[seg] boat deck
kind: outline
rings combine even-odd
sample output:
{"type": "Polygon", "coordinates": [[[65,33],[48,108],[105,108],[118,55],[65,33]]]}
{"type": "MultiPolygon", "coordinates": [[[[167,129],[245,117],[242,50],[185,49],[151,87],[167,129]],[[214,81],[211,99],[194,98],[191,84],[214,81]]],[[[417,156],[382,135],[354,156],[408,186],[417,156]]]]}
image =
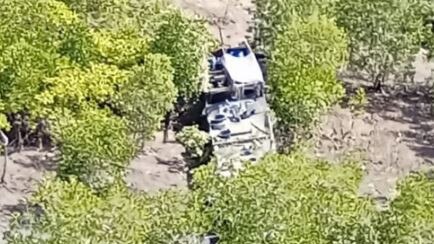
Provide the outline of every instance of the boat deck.
{"type": "Polygon", "coordinates": [[[214,154],[218,157],[227,159],[233,157],[237,157],[246,160],[256,161],[260,157],[268,151],[273,150],[272,136],[268,114],[269,110],[265,98],[261,97],[255,101],[251,100],[245,100],[230,102],[229,103],[225,102],[214,104],[208,107],[208,122],[210,125],[216,116],[217,115],[225,115],[226,119],[222,123],[224,128],[216,129],[210,128],[210,136],[211,136],[214,148],[214,154]],[[249,117],[241,120],[237,122],[230,119],[231,115],[230,113],[224,113],[225,108],[229,109],[232,106],[236,106],[245,102],[253,102],[251,106],[255,111],[255,113],[249,117]],[[219,136],[221,132],[229,128],[231,136],[228,138],[223,138],[219,136]]]}

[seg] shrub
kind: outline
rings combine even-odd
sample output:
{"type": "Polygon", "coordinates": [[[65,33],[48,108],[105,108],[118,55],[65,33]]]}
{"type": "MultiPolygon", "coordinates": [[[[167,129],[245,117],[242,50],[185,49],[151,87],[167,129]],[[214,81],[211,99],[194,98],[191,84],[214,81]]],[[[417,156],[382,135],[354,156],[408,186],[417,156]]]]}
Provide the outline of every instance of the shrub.
{"type": "Polygon", "coordinates": [[[349,42],[349,63],[353,70],[367,72],[369,78],[374,84],[375,88],[380,89],[382,84],[392,75],[398,71],[411,61],[415,54],[419,51],[421,44],[427,37],[427,33],[431,34],[431,30],[424,25],[425,17],[429,9],[434,10],[432,1],[419,0],[415,1],[399,1],[389,0],[385,1],[369,0],[368,1],[362,0],[351,1],[339,0],[336,4],[337,25],[345,30],[348,36],[349,42]]]}
{"type": "Polygon", "coordinates": [[[202,20],[189,19],[178,9],[162,14],[160,19],[161,23],[156,32],[155,39],[151,45],[151,50],[156,53],[164,54],[171,58],[172,65],[175,69],[174,78],[174,83],[178,90],[180,98],[187,101],[192,98],[196,98],[200,91],[203,75],[208,69],[206,59],[215,43],[202,20]]]}
{"type": "Polygon", "coordinates": [[[356,113],[362,113],[368,101],[366,95],[365,89],[361,87],[359,87],[356,91],[356,92],[351,98],[350,96],[349,104],[352,111],[356,113]]]}
{"type": "Polygon", "coordinates": [[[388,222],[383,226],[389,230],[384,243],[431,243],[434,238],[434,224],[432,220],[434,219],[434,181],[432,177],[433,172],[427,174],[423,173],[419,173],[411,176],[406,179],[401,181],[398,187],[399,193],[397,199],[392,202],[390,209],[386,214],[388,218],[385,218],[388,222]]]}
{"type": "Polygon", "coordinates": [[[138,145],[143,146],[144,141],[149,139],[153,136],[154,132],[160,128],[161,121],[166,113],[172,109],[177,96],[177,90],[173,83],[173,70],[169,58],[164,55],[156,54],[149,54],[143,57],[144,61],[144,65],[132,67],[128,80],[120,85],[118,92],[114,95],[113,102],[114,104],[125,119],[131,133],[138,143],[138,145]]]}
{"type": "Polygon", "coordinates": [[[197,126],[187,126],[189,127],[184,127],[181,132],[179,132],[176,136],[176,140],[184,146],[186,150],[190,157],[195,158],[200,158],[203,156],[204,152],[205,146],[210,140],[210,139],[209,135],[205,132],[199,130],[197,126]]]}
{"type": "Polygon", "coordinates": [[[299,155],[285,156],[274,155],[267,158],[258,166],[250,166],[238,177],[229,179],[218,177],[211,165],[196,172],[194,191],[186,194],[167,192],[152,197],[130,193],[121,193],[114,188],[104,196],[97,196],[81,184],[74,181],[67,183],[56,181],[49,181],[42,185],[33,201],[45,209],[45,216],[32,224],[33,231],[27,237],[18,231],[20,226],[14,226],[10,243],[27,243],[40,241],[44,233],[48,234],[44,243],[55,243],[60,240],[70,244],[76,240],[117,243],[121,237],[123,242],[142,243],[169,243],[184,236],[201,235],[209,231],[216,233],[222,238],[221,243],[329,243],[333,241],[352,240],[358,243],[369,243],[369,236],[362,235],[370,224],[361,220],[370,218],[373,212],[370,201],[356,197],[357,186],[362,174],[361,170],[350,163],[343,166],[332,166],[299,155]],[[80,197],[82,203],[76,202],[76,197],[80,197]]]}
{"type": "Polygon", "coordinates": [[[30,203],[40,205],[45,212],[41,217],[34,213],[21,215],[12,227],[9,243],[162,243],[178,243],[187,236],[199,236],[209,232],[216,233],[221,239],[220,243],[413,243],[430,243],[434,229],[432,222],[434,210],[432,203],[433,197],[433,180],[419,174],[409,178],[400,185],[401,194],[392,202],[390,210],[382,212],[376,210],[371,200],[359,196],[357,192],[363,172],[357,164],[351,161],[333,165],[323,161],[312,159],[301,154],[295,153],[291,155],[270,155],[257,165],[248,165],[245,171],[233,178],[219,177],[211,164],[196,171],[194,178],[194,189],[190,192],[170,191],[150,196],[138,193],[129,193],[123,185],[115,185],[103,195],[97,194],[83,184],[73,179],[69,182],[52,179],[45,180],[30,203]],[[24,226],[32,229],[27,232],[21,231],[24,226]],[[22,218],[31,220],[27,226],[22,218]]]}
{"type": "Polygon", "coordinates": [[[304,20],[299,18],[297,21],[289,23],[286,31],[277,38],[275,47],[271,53],[271,60],[269,70],[269,80],[272,90],[272,106],[281,124],[291,126],[308,126],[317,116],[319,112],[324,110],[337,101],[343,96],[344,92],[342,85],[337,81],[336,74],[337,68],[345,61],[346,55],[346,38],[344,32],[335,26],[333,21],[321,16],[314,15],[304,20]]]}
{"type": "Polygon", "coordinates": [[[75,117],[67,117],[56,125],[60,151],[62,156],[59,167],[59,176],[66,179],[70,176],[77,176],[79,179],[95,189],[105,189],[119,177],[123,176],[124,170],[129,161],[133,157],[135,147],[130,138],[125,123],[120,119],[112,116],[109,112],[102,110],[89,110],[83,111],[75,117]]]}
{"type": "Polygon", "coordinates": [[[334,17],[334,3],[338,0],[262,0],[260,1],[256,1],[255,23],[257,40],[262,47],[269,51],[273,48],[273,45],[280,34],[286,31],[289,22],[291,23],[299,18],[304,18],[316,13],[323,14],[329,17],[334,17]]]}

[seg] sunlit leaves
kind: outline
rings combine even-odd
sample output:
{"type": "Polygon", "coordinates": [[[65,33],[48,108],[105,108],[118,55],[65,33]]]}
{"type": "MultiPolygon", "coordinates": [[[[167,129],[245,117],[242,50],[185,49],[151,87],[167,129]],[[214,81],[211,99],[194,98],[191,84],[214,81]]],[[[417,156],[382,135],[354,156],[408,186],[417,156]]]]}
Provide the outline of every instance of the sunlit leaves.
{"type": "Polygon", "coordinates": [[[144,1],[124,0],[61,0],[64,2],[83,19],[87,22],[89,26],[97,30],[111,30],[116,31],[128,28],[136,28],[145,36],[152,36],[156,28],[158,28],[159,24],[160,15],[165,12],[174,10],[167,0],[148,0],[144,1]]]}
{"type": "Polygon", "coordinates": [[[51,50],[60,54],[68,57],[74,62],[81,64],[85,64],[90,61],[91,51],[92,45],[90,33],[87,32],[87,28],[81,20],[62,3],[54,0],[31,0],[27,1],[11,0],[2,0],[0,3],[0,18],[2,21],[0,24],[0,50],[19,41],[25,41],[30,45],[43,50],[51,50]]]}
{"type": "Polygon", "coordinates": [[[324,14],[331,18],[334,14],[334,4],[337,0],[263,0],[256,2],[257,8],[255,19],[256,34],[263,48],[265,48],[268,52],[273,45],[278,35],[286,30],[287,24],[299,18],[307,17],[313,14],[324,14]]]}
{"type": "Polygon", "coordinates": [[[171,63],[174,70],[173,81],[179,93],[179,98],[186,101],[198,95],[203,75],[207,69],[206,58],[215,42],[202,19],[195,19],[188,17],[181,11],[170,5],[167,1],[155,0],[135,2],[126,0],[112,1],[64,1],[86,17],[89,25],[99,31],[96,35],[100,55],[110,63],[116,63],[122,66],[129,65],[136,61],[140,61],[140,54],[147,52],[148,44],[152,53],[164,54],[171,58],[171,63]]]}
{"type": "Polygon", "coordinates": [[[92,40],[87,28],[83,22],[62,3],[52,0],[44,0],[40,1],[34,0],[26,1],[4,0],[0,4],[0,16],[2,20],[0,24],[0,77],[1,81],[0,92],[0,98],[4,101],[6,113],[17,112],[24,110],[34,111],[39,109],[35,103],[34,99],[37,94],[44,90],[43,80],[56,74],[61,66],[70,63],[85,65],[91,61],[92,40]]]}
{"type": "Polygon", "coordinates": [[[135,66],[129,73],[128,81],[120,85],[118,90],[113,99],[114,104],[119,110],[122,115],[126,120],[129,127],[134,136],[143,143],[143,139],[148,139],[152,136],[153,132],[159,129],[160,123],[163,117],[168,111],[172,109],[174,103],[177,96],[176,88],[173,83],[173,70],[169,58],[163,55],[149,54],[144,57],[144,64],[141,66],[135,66]]]}
{"type": "Polygon", "coordinates": [[[291,125],[304,126],[308,125],[315,119],[319,112],[325,109],[339,99],[343,94],[343,90],[342,85],[337,82],[336,73],[336,69],[345,61],[346,55],[346,39],[345,34],[341,30],[337,28],[333,21],[329,20],[325,17],[314,15],[305,19],[300,19],[287,23],[286,31],[280,34],[275,41],[276,44],[272,50],[269,74],[269,80],[272,87],[273,98],[272,99],[272,105],[282,124],[291,125]]]}
{"type": "Polygon", "coordinates": [[[60,163],[60,176],[65,177],[71,175],[77,176],[84,182],[96,189],[106,188],[109,183],[115,182],[117,176],[121,176],[124,172],[124,168],[134,154],[135,147],[129,137],[125,123],[120,119],[112,116],[109,112],[102,110],[96,110],[91,109],[80,112],[76,117],[67,117],[58,124],[58,138],[60,142],[60,151],[62,154],[62,159],[60,163]]]}
{"type": "Polygon", "coordinates": [[[4,129],[8,129],[10,128],[10,124],[8,123],[7,118],[5,114],[0,114],[0,128],[4,129]]]}
{"type": "Polygon", "coordinates": [[[214,42],[206,28],[206,25],[200,20],[193,20],[185,17],[182,12],[175,10],[163,14],[159,20],[161,23],[156,33],[156,37],[152,45],[152,50],[157,53],[165,54],[171,58],[172,65],[175,69],[174,82],[182,99],[187,100],[198,95],[203,75],[207,71],[206,58],[214,42]]]}
{"type": "Polygon", "coordinates": [[[20,41],[5,48],[0,55],[0,77],[1,81],[0,90],[0,98],[4,101],[6,106],[6,111],[11,112],[17,112],[23,109],[35,109],[34,97],[44,88],[41,82],[44,78],[54,75],[57,70],[58,63],[60,56],[55,54],[30,45],[24,41],[20,41]]]}
{"type": "Polygon", "coordinates": [[[424,243],[430,243],[434,229],[432,222],[434,207],[432,203],[434,182],[425,176],[414,176],[403,182],[400,188],[401,192],[386,213],[377,211],[372,201],[357,194],[358,188],[363,173],[358,164],[351,162],[334,165],[296,153],[291,155],[269,155],[258,165],[250,165],[239,176],[232,178],[222,178],[217,175],[212,165],[201,168],[195,172],[193,190],[189,192],[164,192],[151,196],[139,193],[129,193],[122,185],[116,185],[101,196],[73,179],[68,182],[49,180],[44,182],[31,203],[41,205],[45,211],[43,218],[35,219],[31,225],[33,231],[27,234],[19,231],[25,224],[14,225],[11,232],[10,243],[76,243],[76,239],[93,243],[173,243],[183,237],[213,232],[220,236],[222,244],[243,243],[424,243]]]}
{"type": "Polygon", "coordinates": [[[82,15],[86,16],[88,24],[100,32],[96,35],[99,45],[100,53],[107,57],[109,61],[119,62],[119,60],[109,60],[114,58],[110,53],[119,54],[115,57],[120,58],[130,53],[128,63],[138,53],[139,48],[143,53],[147,48],[148,43],[152,53],[164,54],[171,58],[171,62],[174,69],[174,83],[179,93],[179,98],[186,101],[197,96],[200,88],[200,83],[207,68],[206,58],[215,42],[207,28],[204,20],[191,18],[164,0],[136,1],[123,0],[115,1],[65,1],[66,3],[82,15]]]}
{"type": "Polygon", "coordinates": [[[116,66],[97,64],[98,65],[93,65],[87,69],[82,69],[74,67],[62,70],[57,77],[44,79],[43,83],[46,88],[42,93],[36,96],[36,99],[40,102],[44,112],[42,115],[49,115],[53,108],[62,108],[67,109],[73,112],[78,112],[90,106],[95,107],[100,103],[106,101],[116,93],[115,85],[119,85],[125,82],[128,77],[128,73],[117,69],[116,66]]]}
{"type": "Polygon", "coordinates": [[[372,80],[378,75],[382,75],[386,81],[389,75],[395,73],[397,69],[409,62],[413,55],[417,53],[426,35],[431,30],[424,26],[426,7],[433,6],[432,2],[421,0],[401,1],[389,0],[385,1],[369,0],[370,1],[361,0],[351,1],[341,0],[336,3],[337,24],[345,29],[349,39],[350,61],[350,65],[357,70],[368,72],[372,80]]]}
{"type": "Polygon", "coordinates": [[[96,44],[96,52],[98,56],[99,60],[105,63],[110,64],[116,65],[122,68],[128,68],[137,64],[143,62],[143,56],[149,52],[148,43],[147,39],[143,37],[133,28],[116,31],[112,31],[102,30],[94,33],[94,40],[96,44]]]}
{"type": "MultiPolygon", "coordinates": [[[[127,0],[93,1],[78,1],[32,0],[28,1],[2,0],[0,6],[0,80],[0,98],[3,106],[0,112],[4,114],[23,112],[30,113],[32,122],[44,119],[52,125],[54,138],[61,149],[62,157],[71,159],[62,161],[62,174],[77,175],[86,182],[106,177],[110,178],[123,170],[107,170],[102,161],[114,158],[111,149],[120,155],[126,154],[130,155],[131,151],[141,147],[144,141],[150,138],[159,127],[163,116],[172,109],[178,95],[187,100],[199,92],[200,79],[206,68],[205,56],[211,39],[203,21],[191,19],[165,1],[156,0],[136,2],[127,0]],[[93,134],[95,142],[86,137],[83,133],[93,134]],[[109,144],[107,140],[117,140],[118,146],[109,144]],[[77,167],[85,171],[73,171],[77,167]],[[77,130],[77,126],[82,127],[84,131],[77,130]],[[96,116],[93,121],[90,114],[96,116]]],[[[4,127],[8,125],[2,122],[0,126],[4,127]]],[[[128,161],[125,157],[122,164],[128,161]]]]}
{"type": "Polygon", "coordinates": [[[206,132],[202,131],[199,130],[198,126],[187,126],[189,127],[184,127],[176,136],[176,140],[182,144],[186,149],[187,153],[193,158],[200,158],[203,156],[205,145],[210,141],[210,137],[209,136],[206,132]]]}
{"type": "Polygon", "coordinates": [[[198,185],[195,193],[200,195],[203,201],[208,200],[207,207],[203,209],[207,217],[211,218],[213,225],[213,231],[219,233],[223,239],[221,243],[261,243],[265,241],[269,243],[332,243],[333,238],[343,235],[348,240],[357,234],[358,229],[353,229],[352,233],[345,231],[358,223],[361,218],[367,218],[374,212],[369,201],[356,198],[357,185],[362,173],[358,168],[351,164],[343,166],[330,166],[324,162],[314,161],[300,155],[292,156],[272,156],[267,158],[259,165],[250,167],[238,177],[229,180],[220,178],[215,175],[199,172],[196,181],[198,185]]]}
{"type": "Polygon", "coordinates": [[[279,0],[275,1],[258,1],[256,20],[257,33],[261,47],[265,49],[271,57],[268,73],[273,95],[272,100],[272,105],[282,125],[307,127],[317,117],[318,113],[337,101],[344,93],[342,86],[336,81],[336,69],[343,64],[346,58],[347,43],[345,33],[337,27],[333,20],[335,0],[320,0],[306,1],[279,0]]]}
{"type": "MultiPolygon", "coordinates": [[[[240,176],[229,179],[217,177],[211,165],[196,171],[194,190],[186,193],[166,192],[151,196],[129,193],[119,181],[128,162],[135,153],[137,142],[149,138],[158,127],[162,116],[171,109],[177,95],[187,100],[197,94],[202,73],[206,68],[203,62],[211,42],[203,23],[188,18],[162,1],[65,1],[78,15],[69,10],[64,4],[51,0],[0,1],[0,58],[1,85],[0,128],[7,126],[4,114],[29,108],[31,113],[49,118],[53,125],[55,138],[61,152],[60,177],[44,182],[31,202],[43,208],[45,215],[32,217],[31,232],[20,232],[20,225],[13,226],[10,243],[166,243],[186,235],[198,235],[211,231],[217,233],[224,243],[428,243],[433,239],[433,183],[428,177],[416,176],[401,184],[401,194],[386,213],[375,212],[371,201],[357,196],[357,189],[362,173],[358,167],[351,164],[333,166],[298,154],[269,156],[260,164],[248,167],[240,176]]],[[[319,12],[330,17],[334,11],[332,1],[276,1],[258,1],[266,31],[272,36],[270,78],[274,98],[272,103],[281,121],[287,124],[308,124],[317,113],[336,101],[344,92],[336,81],[336,69],[346,58],[346,37],[331,19],[315,15],[319,12]]],[[[377,65],[384,61],[377,51],[385,47],[394,59],[402,59],[413,47],[402,50],[389,49],[388,45],[396,41],[399,48],[418,39],[418,35],[403,36],[417,30],[415,15],[403,16],[417,2],[410,1],[381,3],[372,1],[351,3],[346,1],[340,18],[349,18],[347,30],[351,30],[349,41],[352,54],[373,40],[371,59],[377,65]],[[388,3],[397,8],[386,12],[390,19],[382,12],[388,3]],[[406,27],[394,34],[398,25],[406,27]],[[390,33],[386,38],[378,35],[390,33]]],[[[200,135],[197,141],[194,128],[180,136],[187,148],[201,146],[207,141],[200,135]]]]}
{"type": "Polygon", "coordinates": [[[8,243],[42,243],[52,244],[63,243],[68,244],[79,243],[169,243],[164,240],[169,240],[176,226],[182,226],[184,222],[180,221],[183,211],[182,204],[186,199],[181,193],[171,192],[163,193],[153,197],[131,193],[122,187],[113,187],[102,196],[98,196],[85,185],[72,178],[69,182],[51,179],[43,182],[38,192],[32,199],[32,203],[39,204],[44,210],[45,215],[40,219],[33,219],[35,224],[31,233],[19,232],[21,225],[15,225],[8,243]]]}
{"type": "Polygon", "coordinates": [[[430,243],[434,238],[434,222],[432,221],[434,218],[434,187],[433,172],[426,174],[421,173],[410,177],[399,184],[399,198],[392,203],[389,213],[391,220],[390,222],[395,224],[394,225],[391,233],[390,240],[396,243],[430,243]]]}

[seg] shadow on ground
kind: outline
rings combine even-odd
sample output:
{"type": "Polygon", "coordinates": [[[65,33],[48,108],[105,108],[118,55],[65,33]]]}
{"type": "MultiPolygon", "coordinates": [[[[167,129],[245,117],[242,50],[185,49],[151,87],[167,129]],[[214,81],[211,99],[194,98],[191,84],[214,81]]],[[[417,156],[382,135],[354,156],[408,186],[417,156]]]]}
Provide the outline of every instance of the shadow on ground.
{"type": "Polygon", "coordinates": [[[425,82],[404,85],[400,84],[388,85],[384,87],[384,93],[376,93],[371,90],[371,83],[358,76],[341,76],[349,98],[353,96],[356,89],[362,87],[366,91],[368,102],[363,112],[357,116],[345,105],[348,100],[333,109],[321,119],[321,123],[318,129],[314,149],[315,155],[328,160],[338,162],[349,155],[351,156],[355,152],[362,152],[361,160],[364,166],[365,172],[359,190],[361,194],[370,196],[381,201],[392,198],[396,195],[395,188],[397,182],[410,173],[434,166],[434,111],[433,107],[434,99],[431,93],[432,85],[425,82]]]}
{"type": "Polygon", "coordinates": [[[369,99],[369,105],[366,111],[372,114],[376,114],[386,121],[392,121],[396,123],[400,138],[409,148],[415,152],[418,157],[423,158],[424,162],[430,164],[434,161],[434,106],[433,108],[434,99],[431,93],[431,86],[419,86],[412,89],[407,89],[402,87],[392,90],[390,88],[387,96],[376,94],[370,94],[369,99]]]}
{"type": "MultiPolygon", "coordinates": [[[[30,149],[26,149],[19,153],[11,153],[9,156],[9,161],[6,169],[5,184],[0,185],[0,243],[5,243],[5,240],[2,240],[2,233],[8,229],[9,221],[11,218],[13,213],[19,213],[27,210],[27,207],[24,203],[25,198],[30,196],[32,194],[45,173],[55,171],[57,167],[57,158],[56,154],[49,152],[30,149]]],[[[1,167],[3,167],[3,158],[0,158],[1,163],[1,167]]]]}

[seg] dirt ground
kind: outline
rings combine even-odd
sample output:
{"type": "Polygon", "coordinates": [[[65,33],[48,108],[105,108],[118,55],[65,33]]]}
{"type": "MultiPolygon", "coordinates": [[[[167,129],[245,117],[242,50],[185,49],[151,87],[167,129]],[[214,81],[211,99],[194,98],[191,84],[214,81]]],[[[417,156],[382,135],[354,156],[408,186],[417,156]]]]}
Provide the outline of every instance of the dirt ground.
{"type": "Polygon", "coordinates": [[[254,9],[254,5],[251,0],[172,0],[176,5],[183,9],[188,13],[201,16],[207,19],[210,26],[210,31],[220,40],[219,26],[221,28],[224,45],[236,45],[243,41],[243,39],[251,37],[252,31],[251,26],[253,26],[252,17],[254,9]]]}
{"type": "MultiPolygon", "coordinates": [[[[22,152],[11,154],[8,161],[7,172],[5,178],[6,184],[0,186],[0,244],[2,243],[2,233],[8,228],[8,220],[10,219],[12,212],[18,211],[22,208],[25,198],[29,196],[37,186],[37,184],[42,178],[45,173],[55,170],[55,166],[54,162],[55,154],[48,152],[39,152],[32,149],[28,149],[22,152]]],[[[4,160],[2,155],[0,170],[2,170],[4,160]]]]}
{"type": "MultiPolygon", "coordinates": [[[[434,111],[432,106],[434,99],[431,94],[430,87],[432,86],[431,71],[433,64],[425,61],[422,54],[419,54],[414,64],[416,69],[415,82],[406,88],[401,85],[389,82],[388,86],[394,88],[387,89],[386,95],[372,93],[368,93],[368,103],[364,113],[357,115],[351,112],[349,108],[336,107],[321,119],[321,124],[318,129],[314,147],[314,154],[332,161],[337,161],[349,155],[353,157],[359,155],[364,163],[366,173],[360,186],[360,194],[372,196],[377,199],[386,201],[396,196],[395,188],[397,181],[412,172],[434,168],[434,111]]],[[[367,86],[366,82],[352,78],[343,78],[346,85],[354,87],[367,86]]]]}
{"type": "Polygon", "coordinates": [[[173,133],[170,134],[171,141],[165,145],[163,142],[163,133],[159,132],[156,136],[155,140],[151,142],[145,147],[144,152],[132,161],[128,169],[126,180],[132,189],[145,192],[152,193],[173,187],[186,188],[187,186],[186,165],[183,159],[182,154],[184,150],[183,146],[175,142],[173,133]]]}

